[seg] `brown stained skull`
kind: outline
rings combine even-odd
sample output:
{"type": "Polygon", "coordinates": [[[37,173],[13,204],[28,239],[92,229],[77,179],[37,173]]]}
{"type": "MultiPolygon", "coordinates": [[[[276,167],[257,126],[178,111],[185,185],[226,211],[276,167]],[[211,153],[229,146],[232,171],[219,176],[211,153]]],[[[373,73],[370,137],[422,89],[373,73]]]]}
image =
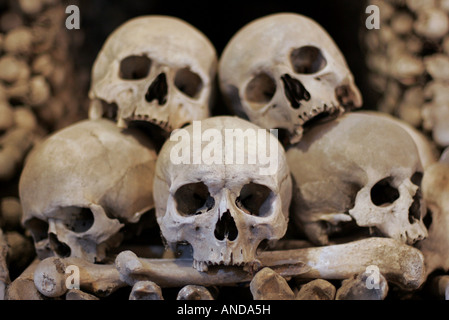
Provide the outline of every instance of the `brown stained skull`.
{"type": "Polygon", "coordinates": [[[215,49],[205,35],[189,24],[177,18],[165,16],[150,15],[131,19],[116,29],[106,40],[94,63],[92,74],[92,83],[89,94],[92,104],[89,112],[91,120],[104,117],[116,120],[122,128],[133,122],[140,121],[153,124],[167,133],[195,120],[204,119],[210,115],[209,105],[212,95],[213,81],[216,71],[217,58],[215,49]]]}
{"type": "Polygon", "coordinates": [[[427,237],[427,231],[423,223],[423,218],[426,211],[420,188],[423,170],[417,147],[411,136],[402,128],[389,119],[378,115],[358,113],[348,113],[333,121],[316,126],[306,133],[300,143],[287,150],[287,158],[296,186],[293,193],[292,210],[293,219],[298,227],[305,232],[309,239],[319,245],[327,244],[334,232],[343,230],[342,225],[355,222],[357,226],[370,228],[380,234],[410,244],[427,237]]]}
{"type": "Polygon", "coordinates": [[[288,132],[289,142],[294,143],[299,141],[305,128],[317,122],[335,117],[352,107],[360,107],[362,103],[360,92],[354,83],[353,77],[340,50],[324,29],[314,21],[302,15],[290,13],[280,13],[257,19],[245,26],[235,34],[224,50],[219,63],[219,73],[220,87],[225,98],[236,114],[262,127],[270,129],[274,128],[283,129],[288,132]]]}
{"type": "Polygon", "coordinates": [[[154,190],[157,220],[163,237],[169,246],[174,250],[179,243],[189,243],[193,250],[194,267],[203,272],[211,265],[254,265],[256,261],[256,251],[260,243],[265,240],[272,241],[280,239],[286,232],[288,220],[288,209],[291,197],[291,181],[284,150],[274,135],[264,129],[237,117],[222,116],[206,119],[174,132],[159,153],[154,184],[154,190]],[[260,158],[263,154],[273,160],[273,171],[264,171],[267,163],[260,158]],[[227,143],[231,141],[225,134],[230,131],[237,133],[232,148],[227,143]],[[187,155],[184,162],[177,161],[179,153],[187,155]],[[232,152],[235,157],[233,161],[226,160],[226,156],[232,152]],[[195,160],[195,153],[202,156],[201,161],[195,160]],[[237,152],[245,157],[238,161],[237,152]],[[200,153],[196,153],[195,146],[201,147],[200,153]]]}
{"type": "Polygon", "coordinates": [[[104,261],[108,249],[117,247],[122,239],[121,228],[128,224],[138,222],[144,213],[154,208],[152,193],[152,183],[156,158],[156,154],[150,140],[132,129],[121,129],[108,119],[82,121],[55,133],[34,149],[28,158],[20,178],[19,190],[23,213],[22,221],[33,237],[37,253],[40,259],[55,255],[62,257],[78,257],[93,262],[104,261]]]}

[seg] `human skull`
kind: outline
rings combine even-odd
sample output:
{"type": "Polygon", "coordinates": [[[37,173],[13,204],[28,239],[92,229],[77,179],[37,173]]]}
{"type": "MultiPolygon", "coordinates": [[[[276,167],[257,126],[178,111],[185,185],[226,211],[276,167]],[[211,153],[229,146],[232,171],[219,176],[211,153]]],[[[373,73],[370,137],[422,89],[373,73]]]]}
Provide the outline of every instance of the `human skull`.
{"type": "Polygon", "coordinates": [[[175,250],[178,243],[189,243],[193,250],[193,265],[197,270],[204,271],[211,265],[243,265],[251,267],[256,263],[256,250],[263,240],[274,241],[284,236],[288,222],[288,209],[291,197],[291,179],[285,156],[284,150],[275,136],[268,131],[237,117],[222,116],[196,121],[191,125],[173,132],[162,148],[158,158],[154,183],[154,190],[157,221],[161,229],[162,236],[170,247],[175,250]],[[184,162],[176,158],[181,151],[184,162]],[[230,134],[235,134],[235,145],[234,138],[230,134]]]}
{"type": "Polygon", "coordinates": [[[212,94],[213,82],[216,72],[217,57],[215,49],[206,36],[188,23],[173,17],[152,15],[139,17],[129,20],[114,31],[106,40],[94,63],[92,73],[92,83],[89,94],[91,101],[90,118],[95,119],[103,116],[117,120],[120,126],[126,126],[132,121],[143,121],[154,124],[168,132],[193,121],[205,118],[210,115],[209,104],[212,94]]]}
{"type": "Polygon", "coordinates": [[[294,143],[300,140],[304,128],[319,120],[327,119],[331,116],[336,116],[351,107],[360,107],[362,103],[360,92],[354,83],[353,77],[342,54],[334,42],[324,29],[314,21],[302,15],[290,13],[280,13],[257,19],[244,27],[234,35],[224,50],[219,63],[219,79],[221,91],[236,114],[264,128],[277,128],[287,130],[290,142],[294,143]]]}
{"type": "Polygon", "coordinates": [[[130,223],[136,223],[144,213],[154,208],[154,202],[152,196],[152,184],[156,158],[156,154],[150,141],[145,137],[130,129],[120,129],[111,121],[104,119],[87,120],[74,124],[55,133],[34,149],[27,160],[20,178],[19,189],[23,210],[22,223],[32,233],[37,253],[41,259],[55,255],[62,257],[78,257],[93,262],[99,262],[106,258],[107,249],[117,247],[122,239],[121,228],[130,223]]]}
{"type": "Polygon", "coordinates": [[[356,228],[366,227],[383,235],[410,244],[423,239],[428,235],[422,219],[426,210],[421,194],[420,186],[423,170],[416,145],[408,132],[389,119],[378,115],[358,113],[348,113],[333,121],[316,126],[306,133],[300,143],[287,149],[287,158],[296,186],[293,191],[292,214],[296,225],[316,244],[327,244],[330,236],[348,230],[347,226],[355,223],[356,228]]]}

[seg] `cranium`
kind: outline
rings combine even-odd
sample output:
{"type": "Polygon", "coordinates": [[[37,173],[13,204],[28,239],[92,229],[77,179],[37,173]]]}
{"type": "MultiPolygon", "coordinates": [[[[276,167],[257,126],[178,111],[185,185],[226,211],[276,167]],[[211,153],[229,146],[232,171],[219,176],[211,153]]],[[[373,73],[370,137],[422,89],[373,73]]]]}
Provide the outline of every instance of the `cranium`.
{"type": "Polygon", "coordinates": [[[149,140],[131,129],[120,129],[111,121],[104,119],[86,120],[72,125],[55,133],[34,149],[26,161],[20,180],[19,188],[23,214],[22,221],[24,225],[32,234],[38,256],[42,259],[54,255],[61,257],[79,257],[92,262],[101,261],[106,257],[107,249],[116,247],[122,240],[121,230],[125,225],[138,222],[143,214],[154,207],[152,195],[152,183],[156,158],[156,154],[149,140]]]}
{"type": "Polygon", "coordinates": [[[159,154],[157,163],[154,183],[156,214],[163,238],[170,247],[175,249],[178,243],[189,243],[193,250],[194,268],[204,271],[211,265],[245,265],[250,267],[256,262],[256,250],[263,240],[274,241],[281,238],[286,232],[288,221],[288,209],[291,197],[291,180],[285,157],[285,153],[275,136],[266,130],[237,117],[222,116],[202,120],[172,133],[170,140],[166,141],[159,154]],[[185,157],[181,163],[177,158],[180,151],[185,157]],[[267,163],[265,157],[270,157],[269,170],[265,171],[267,163]],[[235,133],[234,137],[227,136],[235,133]]]}
{"type": "Polygon", "coordinates": [[[422,220],[426,210],[421,194],[420,186],[423,170],[416,145],[408,132],[388,118],[359,112],[348,113],[333,121],[315,127],[306,133],[299,144],[288,149],[287,158],[296,186],[293,193],[292,210],[293,219],[298,227],[304,230],[309,239],[318,244],[327,244],[329,237],[338,231],[348,230],[349,224],[359,230],[364,227],[381,235],[397,239],[409,245],[428,236],[422,220]]]}
{"type": "Polygon", "coordinates": [[[354,83],[353,77],[342,54],[334,42],[323,28],[314,21],[302,15],[289,13],[280,13],[261,18],[251,22],[234,35],[224,50],[219,63],[219,75],[220,87],[224,96],[237,115],[247,118],[252,122],[264,128],[277,128],[287,130],[290,142],[296,142],[300,140],[304,128],[312,123],[311,121],[338,115],[350,107],[360,107],[362,103],[360,92],[354,83]]]}
{"type": "Polygon", "coordinates": [[[94,63],[92,73],[92,83],[89,94],[92,101],[89,118],[94,119],[103,116],[117,120],[120,126],[126,126],[132,121],[145,121],[154,124],[167,131],[180,127],[192,121],[207,118],[210,114],[209,106],[216,69],[217,60],[215,48],[201,32],[187,23],[177,18],[165,16],[142,16],[128,21],[115,30],[106,40],[94,63]]]}

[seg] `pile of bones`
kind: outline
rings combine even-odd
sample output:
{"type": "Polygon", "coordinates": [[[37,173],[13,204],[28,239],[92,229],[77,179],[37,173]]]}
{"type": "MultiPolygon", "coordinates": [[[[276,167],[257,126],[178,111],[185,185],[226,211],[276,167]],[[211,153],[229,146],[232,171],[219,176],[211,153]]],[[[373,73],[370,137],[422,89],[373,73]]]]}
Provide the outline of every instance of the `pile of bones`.
{"type": "Polygon", "coordinates": [[[410,298],[428,287],[437,299],[449,296],[449,234],[449,155],[435,148],[431,140],[401,120],[379,112],[364,110],[361,96],[343,55],[326,31],[312,19],[296,13],[278,13],[257,19],[244,26],[232,37],[219,59],[213,46],[201,31],[178,18],[152,15],[133,18],[117,28],[106,40],[93,65],[91,78],[89,118],[55,132],[34,148],[28,156],[20,178],[19,191],[23,211],[22,222],[34,241],[37,258],[17,279],[9,281],[4,254],[0,259],[1,290],[8,299],[103,299],[126,287],[130,299],[164,299],[165,290],[175,290],[177,300],[217,299],[224,288],[240,288],[248,291],[254,300],[273,299],[324,300],[410,298]],[[212,115],[213,105],[217,96],[229,106],[230,114],[212,115]]]}

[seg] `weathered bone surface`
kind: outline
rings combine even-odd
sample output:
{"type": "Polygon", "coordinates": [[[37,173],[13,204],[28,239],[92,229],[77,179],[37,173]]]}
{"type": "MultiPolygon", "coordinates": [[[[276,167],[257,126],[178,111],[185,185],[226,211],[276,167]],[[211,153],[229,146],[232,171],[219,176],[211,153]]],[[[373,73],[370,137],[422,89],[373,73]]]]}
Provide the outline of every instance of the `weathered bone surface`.
{"type": "Polygon", "coordinates": [[[217,62],[216,51],[206,36],[194,27],[178,18],[154,15],[134,18],[119,26],[106,40],[94,63],[92,73],[92,84],[88,95],[93,102],[89,111],[91,120],[104,116],[117,120],[119,125],[126,126],[132,121],[148,121],[167,131],[171,131],[195,120],[203,119],[210,116],[210,103],[217,62]]]}
{"type": "Polygon", "coordinates": [[[91,294],[89,294],[77,289],[69,289],[65,296],[65,300],[100,300],[99,298],[91,294]]]}
{"type": "Polygon", "coordinates": [[[250,284],[250,289],[254,300],[294,300],[295,295],[287,282],[285,278],[280,275],[269,268],[266,267],[259,271],[258,271],[251,281],[250,284]]]}
{"type": "Polygon", "coordinates": [[[154,193],[157,220],[163,237],[174,252],[178,243],[189,243],[193,249],[194,268],[205,271],[209,265],[240,265],[257,263],[255,256],[259,244],[264,240],[273,241],[282,238],[286,232],[288,219],[288,209],[291,197],[291,180],[283,149],[276,137],[266,130],[238,117],[223,116],[206,119],[181,129],[173,140],[167,141],[159,153],[154,183],[154,193]],[[175,159],[181,151],[183,155],[187,164],[175,159]],[[262,159],[262,155],[267,158],[268,162],[262,159]],[[232,159],[227,158],[232,154],[232,159]]]}
{"type": "Polygon", "coordinates": [[[32,152],[26,163],[20,179],[19,189],[23,212],[22,223],[32,234],[38,256],[42,259],[54,255],[62,257],[80,257],[92,262],[106,259],[107,250],[120,244],[122,237],[119,230],[126,224],[138,222],[142,214],[154,207],[152,196],[152,182],[157,154],[148,138],[133,130],[122,130],[109,120],[101,119],[83,121],[70,126],[50,136],[32,152]]]}
{"type": "Polygon", "coordinates": [[[322,27],[310,18],[295,13],[281,13],[260,18],[246,25],[234,35],[225,48],[219,62],[219,73],[220,87],[225,98],[236,114],[243,117],[264,128],[281,128],[287,130],[290,136],[290,142],[297,142],[301,137],[304,128],[319,119],[337,116],[349,108],[362,106],[362,99],[360,93],[354,82],[353,76],[347,65],[344,57],[332,39],[322,27]]]}
{"type": "MultiPolygon", "coordinates": [[[[364,273],[367,267],[373,265],[379,268],[379,272],[389,281],[406,290],[414,290],[419,288],[425,280],[424,259],[423,254],[417,249],[393,239],[385,238],[368,238],[358,241],[336,245],[279,251],[262,252],[257,257],[261,267],[268,267],[284,277],[297,277],[301,279],[347,279],[356,274],[364,273]]],[[[131,285],[138,281],[147,280],[153,281],[162,287],[179,287],[190,284],[205,286],[217,285],[222,286],[251,281],[254,275],[240,267],[230,266],[219,266],[212,268],[207,272],[201,272],[192,268],[193,260],[153,259],[138,258],[133,252],[125,251],[117,256],[115,264],[122,280],[131,285]]]]}
{"type": "Polygon", "coordinates": [[[371,116],[376,117],[387,120],[391,120],[394,124],[399,126],[405,130],[411,136],[415,143],[418,149],[418,151],[423,168],[425,169],[432,164],[438,161],[439,156],[440,158],[440,153],[434,142],[425,135],[420,131],[408,123],[401,119],[386,113],[370,111],[360,111],[361,114],[367,114],[371,116]]]}
{"type": "Polygon", "coordinates": [[[40,262],[40,261],[37,257],[17,278],[8,285],[6,295],[6,300],[44,300],[45,296],[40,293],[37,289],[34,283],[34,272],[40,262]]]}
{"type": "Polygon", "coordinates": [[[298,292],[295,297],[296,300],[334,300],[336,292],[335,286],[329,282],[323,279],[317,279],[309,282],[301,286],[300,290],[298,292]]]}
{"type": "Polygon", "coordinates": [[[158,285],[151,281],[139,281],[134,284],[131,291],[129,298],[129,300],[164,300],[161,289],[158,285]]]}
{"type": "Polygon", "coordinates": [[[426,237],[427,231],[422,220],[426,210],[421,194],[420,187],[423,170],[417,146],[407,131],[390,120],[382,117],[357,112],[346,114],[332,122],[316,126],[307,132],[300,143],[287,149],[287,157],[296,187],[293,192],[292,213],[296,225],[303,230],[311,241],[317,244],[328,244],[329,236],[336,235],[344,225],[356,223],[358,227],[367,227],[386,236],[411,244],[426,237]]]}
{"type": "Polygon", "coordinates": [[[91,293],[99,297],[104,297],[127,285],[120,278],[119,273],[114,265],[102,264],[94,264],[80,258],[67,258],[49,257],[39,262],[33,274],[34,284],[41,294],[48,297],[59,297],[65,294],[68,289],[66,283],[67,278],[73,273],[67,271],[68,266],[73,266],[79,268],[79,281],[80,289],[88,293],[91,293]]]}
{"type": "Polygon", "coordinates": [[[376,283],[371,283],[369,277],[373,276],[368,273],[363,273],[359,274],[354,274],[351,278],[343,280],[341,287],[337,290],[335,300],[384,300],[387,296],[389,288],[387,281],[382,274],[377,275],[375,279],[376,283]]]}
{"type": "Polygon", "coordinates": [[[202,286],[194,285],[186,285],[179,291],[177,296],[177,300],[214,300],[214,298],[210,291],[206,288],[202,286]]]}

